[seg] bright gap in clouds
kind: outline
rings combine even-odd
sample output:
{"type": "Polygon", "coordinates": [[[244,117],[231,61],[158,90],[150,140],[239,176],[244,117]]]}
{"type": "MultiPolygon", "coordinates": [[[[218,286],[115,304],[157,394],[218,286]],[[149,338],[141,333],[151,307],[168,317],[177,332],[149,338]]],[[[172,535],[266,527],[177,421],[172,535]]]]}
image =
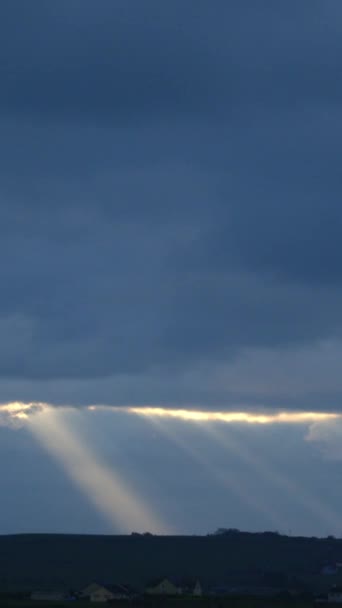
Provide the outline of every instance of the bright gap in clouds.
{"type": "Polygon", "coordinates": [[[0,426],[9,426],[14,428],[21,425],[24,421],[28,420],[31,415],[35,413],[39,412],[46,408],[46,404],[41,403],[37,402],[28,403],[18,402],[12,402],[5,404],[0,404],[0,426]]]}
{"type": "MultiPolygon", "coordinates": [[[[342,420],[342,413],[313,411],[315,412],[285,410],[272,412],[244,411],[218,411],[156,407],[149,407],[97,405],[90,405],[85,408],[90,411],[114,411],[142,416],[149,418],[167,418],[198,422],[244,423],[253,425],[282,424],[307,424],[327,421],[342,420]]],[[[5,404],[0,404],[0,423],[5,424],[6,421],[18,421],[28,419],[31,415],[43,410],[62,409],[57,406],[38,402],[25,403],[21,402],[13,402],[5,404]]],[[[67,408],[74,408],[69,404],[67,408]]]]}
{"type": "Polygon", "coordinates": [[[303,424],[337,419],[342,418],[342,414],[337,413],[323,412],[280,411],[273,413],[269,413],[250,411],[209,411],[188,409],[176,409],[157,407],[117,407],[97,405],[88,406],[89,410],[94,411],[102,409],[110,409],[118,411],[126,411],[129,413],[152,418],[169,418],[178,419],[186,421],[203,422],[241,423],[252,424],[303,424]]]}

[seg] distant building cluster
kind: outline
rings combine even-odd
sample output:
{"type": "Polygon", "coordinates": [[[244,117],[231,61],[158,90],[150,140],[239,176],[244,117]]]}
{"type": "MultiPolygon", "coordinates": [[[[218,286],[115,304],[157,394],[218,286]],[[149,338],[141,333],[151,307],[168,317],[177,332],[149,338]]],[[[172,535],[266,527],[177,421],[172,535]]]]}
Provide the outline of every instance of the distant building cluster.
{"type": "MultiPolygon", "coordinates": [[[[200,598],[204,595],[219,597],[232,595],[273,597],[276,593],[275,589],[267,588],[253,588],[249,587],[235,588],[224,586],[204,590],[199,580],[180,580],[164,577],[149,582],[143,591],[139,591],[130,585],[108,584],[93,582],[81,590],[66,593],[59,591],[36,591],[30,594],[30,600],[48,602],[74,601],[78,600],[95,603],[113,603],[117,602],[148,599],[148,597],[171,598],[177,596],[200,598]]],[[[328,593],[315,596],[313,601],[320,604],[342,604],[342,586],[333,585],[328,593]]],[[[295,598],[296,594],[289,593],[288,599],[295,598]]]]}
{"type": "Polygon", "coordinates": [[[203,589],[199,580],[180,580],[166,577],[150,581],[142,593],[129,585],[117,584],[109,584],[94,582],[79,591],[64,593],[57,591],[36,591],[31,594],[31,600],[37,601],[48,602],[74,600],[82,600],[97,603],[106,603],[121,600],[132,600],[142,596],[184,596],[201,597],[203,594],[203,589]]]}

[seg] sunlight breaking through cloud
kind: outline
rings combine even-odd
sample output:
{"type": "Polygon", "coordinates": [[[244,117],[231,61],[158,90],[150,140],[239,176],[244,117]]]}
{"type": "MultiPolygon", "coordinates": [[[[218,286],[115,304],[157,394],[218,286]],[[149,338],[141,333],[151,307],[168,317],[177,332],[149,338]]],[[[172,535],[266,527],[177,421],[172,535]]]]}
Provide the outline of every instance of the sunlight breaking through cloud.
{"type": "Polygon", "coordinates": [[[34,402],[30,403],[16,402],[11,402],[6,404],[0,404],[0,426],[8,426],[16,428],[22,425],[24,421],[27,421],[30,415],[42,411],[46,406],[46,404],[34,402]]]}
{"type": "Polygon", "coordinates": [[[269,413],[250,411],[212,411],[185,409],[176,409],[157,407],[116,407],[97,405],[88,406],[88,409],[94,411],[102,409],[111,409],[122,412],[126,411],[129,413],[147,417],[180,419],[185,421],[204,422],[240,423],[266,425],[269,424],[304,424],[329,420],[342,419],[342,414],[338,413],[323,412],[283,411],[273,413],[269,413]]]}
{"type": "Polygon", "coordinates": [[[229,493],[239,498],[243,504],[247,504],[251,509],[259,512],[278,529],[282,526],[283,522],[277,512],[267,500],[263,497],[250,492],[248,487],[244,486],[241,480],[229,466],[222,468],[211,462],[208,453],[204,453],[201,447],[194,447],[180,435],[179,430],[175,431],[163,420],[154,418],[148,420],[154,426],[179,448],[204,471],[222,487],[226,489],[229,493]]]}
{"type": "MultiPolygon", "coordinates": [[[[309,491],[309,489],[302,484],[298,484],[294,479],[278,469],[272,463],[265,460],[245,442],[241,443],[231,432],[228,436],[215,429],[202,426],[210,435],[215,443],[219,444],[223,449],[228,451],[238,457],[246,464],[257,474],[267,480],[280,491],[291,496],[292,501],[302,507],[308,512],[313,513],[316,518],[330,530],[332,525],[335,530],[340,530],[342,522],[341,518],[338,512],[333,509],[320,497],[309,491]]],[[[322,427],[322,422],[317,424],[322,427]]],[[[310,428],[315,425],[311,424],[310,428]]]]}
{"type": "Polygon", "coordinates": [[[100,461],[87,445],[66,425],[61,413],[50,407],[45,407],[41,412],[30,418],[27,427],[48,452],[61,464],[71,479],[75,482],[88,498],[113,526],[123,532],[131,532],[135,530],[141,532],[147,531],[162,534],[168,531],[165,525],[140,498],[124,484],[117,472],[110,468],[100,461]]]}
{"type": "MultiPolygon", "coordinates": [[[[186,421],[205,422],[240,423],[254,425],[289,424],[306,424],[342,420],[342,413],[315,411],[292,411],[286,410],[269,412],[252,410],[218,411],[189,409],[170,408],[151,406],[118,406],[96,404],[85,407],[89,411],[112,411],[133,414],[146,417],[178,419],[186,421]]],[[[20,401],[0,404],[0,425],[12,421],[26,420],[32,414],[48,409],[58,409],[62,406],[38,402],[25,403],[20,401]]],[[[82,409],[83,406],[68,405],[68,408],[77,409],[82,409]]]]}
{"type": "MultiPolygon", "coordinates": [[[[220,425],[303,425],[309,433],[303,439],[322,442],[326,451],[341,454],[340,445],[342,414],[330,412],[280,411],[216,411],[154,407],[91,405],[84,408],[68,406],[69,410],[105,411],[124,415],[142,417],[157,426],[195,462],[228,490],[279,527],[279,515],[259,496],[252,496],[243,487],[232,471],[218,469],[211,465],[210,460],[195,446],[187,444],[179,434],[175,434],[169,421],[177,421],[196,424],[218,444],[252,468],[280,491],[292,496],[297,504],[312,514],[326,526],[338,530],[340,526],[340,515],[320,497],[314,495],[291,477],[276,469],[272,463],[267,462],[248,446],[242,443],[231,433],[227,437],[220,425]]],[[[63,412],[66,408],[37,402],[16,402],[0,404],[0,426],[7,426],[16,429],[24,425],[47,451],[61,464],[69,476],[111,524],[123,531],[150,531],[156,533],[166,533],[170,532],[157,515],[123,482],[118,473],[102,463],[66,422],[63,412]]]]}

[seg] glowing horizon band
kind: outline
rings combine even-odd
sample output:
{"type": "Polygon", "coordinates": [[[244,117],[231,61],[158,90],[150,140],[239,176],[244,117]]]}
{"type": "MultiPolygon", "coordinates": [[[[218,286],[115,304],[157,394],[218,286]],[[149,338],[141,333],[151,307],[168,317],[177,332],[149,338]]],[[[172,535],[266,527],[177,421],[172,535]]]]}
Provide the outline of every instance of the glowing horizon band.
{"type": "MultiPolygon", "coordinates": [[[[326,412],[280,411],[268,414],[264,413],[241,411],[210,411],[200,410],[172,409],[156,407],[136,407],[120,408],[114,407],[116,411],[127,411],[130,413],[148,417],[158,417],[178,419],[187,421],[210,422],[218,421],[228,423],[240,422],[241,423],[265,425],[268,424],[303,424],[307,423],[338,419],[342,418],[342,414],[326,412]]],[[[88,409],[94,410],[106,408],[108,406],[90,406],[88,409]]]]}
{"type": "Polygon", "coordinates": [[[26,403],[17,401],[13,402],[0,404],[0,415],[5,414],[13,420],[22,421],[26,420],[31,416],[48,408],[65,409],[85,409],[89,411],[111,411],[139,415],[138,416],[177,419],[186,421],[205,422],[240,423],[261,425],[274,424],[301,424],[342,419],[342,413],[335,412],[279,410],[272,412],[249,410],[237,410],[229,411],[221,410],[215,411],[197,409],[175,408],[169,408],[154,406],[117,406],[97,404],[85,406],[61,405],[55,406],[51,404],[40,402],[30,402],[26,403]]]}

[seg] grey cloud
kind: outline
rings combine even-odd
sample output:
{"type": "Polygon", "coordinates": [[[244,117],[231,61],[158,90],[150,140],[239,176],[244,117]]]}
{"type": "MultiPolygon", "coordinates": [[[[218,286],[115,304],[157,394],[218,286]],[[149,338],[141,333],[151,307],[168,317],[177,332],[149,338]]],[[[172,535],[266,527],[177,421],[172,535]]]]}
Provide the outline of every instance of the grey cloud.
{"type": "MultiPolygon", "coordinates": [[[[318,350],[321,342],[341,335],[340,154],[340,60],[339,3],[288,3],[276,11],[272,2],[216,2],[216,8],[206,2],[161,6],[160,2],[104,2],[95,10],[90,2],[35,3],[33,8],[13,1],[2,3],[0,127],[1,131],[0,158],[0,285],[0,374],[4,393],[13,394],[13,382],[33,393],[41,391],[58,403],[72,396],[76,404],[89,402],[87,391],[109,402],[173,401],[230,404],[243,401],[296,404],[292,390],[251,395],[252,387],[215,390],[212,380],[221,364],[232,370],[244,352],[318,350]],[[206,367],[200,394],[194,382],[184,387],[182,376],[206,367]],[[27,387],[35,379],[37,389],[27,387]]],[[[299,397],[306,408],[309,401],[308,393],[299,397]]],[[[340,391],[336,383],[335,404],[340,391]]],[[[267,369],[261,375],[267,383],[267,369]]]]}
{"type": "Polygon", "coordinates": [[[251,1],[229,3],[219,0],[209,6],[204,2],[189,3],[175,2],[166,7],[154,0],[143,4],[136,2],[103,2],[94,11],[92,2],[60,2],[56,8],[39,1],[29,9],[21,2],[4,2],[2,6],[1,55],[4,59],[1,69],[3,88],[0,105],[8,113],[21,112],[38,120],[68,117],[75,121],[90,119],[98,123],[108,120],[155,121],[157,117],[187,115],[227,115],[242,108],[284,106],[313,98],[323,101],[342,98],[339,79],[341,42],[336,21],[340,11],[336,1],[326,5],[316,2],[289,3],[275,10],[271,2],[265,2],[257,7],[251,1]]]}
{"type": "Polygon", "coordinates": [[[234,358],[218,362],[212,359],[178,368],[173,370],[168,366],[153,366],[142,373],[119,373],[106,377],[67,378],[61,381],[58,377],[48,380],[26,379],[20,378],[0,379],[0,394],[3,402],[19,400],[26,401],[44,401],[52,404],[79,407],[95,404],[112,405],[118,407],[146,405],[193,409],[246,411],[255,409],[263,411],[268,408],[337,412],[341,411],[342,387],[340,371],[341,341],[310,343],[305,347],[271,348],[244,349],[234,358]]]}
{"type": "MultiPolygon", "coordinates": [[[[339,289],[319,289],[288,284],[278,285],[254,275],[229,272],[201,271],[191,272],[173,267],[172,260],[182,244],[187,243],[197,229],[195,220],[175,219],[164,225],[162,221],[139,223],[139,210],[132,220],[116,219],[89,205],[90,215],[84,202],[68,215],[75,214],[75,235],[70,221],[63,224],[63,215],[38,210],[32,236],[26,219],[23,224],[27,234],[10,232],[1,239],[0,250],[7,264],[0,272],[3,283],[7,285],[0,306],[3,334],[1,368],[3,376],[69,377],[106,376],[117,373],[145,371],[152,366],[171,368],[192,365],[201,360],[231,358],[242,347],[302,344],[340,333],[341,293],[339,289]]],[[[152,194],[154,183],[152,179],[148,187],[152,194]]],[[[139,183],[137,179],[136,196],[138,200],[139,183]]],[[[199,230],[204,219],[198,217],[199,230]]],[[[136,192],[129,188],[130,197],[136,192]]],[[[30,206],[34,217],[34,205],[30,206]]]]}
{"type": "Polygon", "coordinates": [[[190,265],[211,268],[224,271],[228,268],[238,268],[263,274],[274,280],[311,284],[340,284],[342,254],[340,237],[342,222],[340,199],[341,187],[339,162],[341,151],[340,141],[342,121],[342,114],[336,107],[323,109],[287,112],[267,119],[260,117],[258,122],[231,134],[231,152],[227,166],[226,182],[222,187],[214,221],[199,235],[197,243],[192,244],[187,251],[190,265]]]}
{"type": "MultiPolygon", "coordinates": [[[[279,347],[310,342],[340,334],[341,293],[339,286],[318,285],[316,280],[303,286],[290,283],[292,255],[285,249],[292,239],[283,220],[281,235],[283,245],[276,243],[280,252],[288,256],[288,280],[279,284],[266,276],[258,257],[263,255],[266,237],[276,230],[277,219],[270,220],[269,232],[265,231],[264,207],[274,214],[271,200],[257,200],[258,211],[253,211],[254,191],[249,193],[240,176],[238,185],[246,191],[243,199],[226,201],[223,195],[231,180],[223,172],[203,167],[199,159],[189,167],[185,162],[175,164],[172,153],[162,147],[158,165],[151,160],[142,169],[128,163],[123,167],[101,170],[101,162],[83,176],[47,174],[37,166],[17,182],[3,182],[0,255],[5,262],[0,271],[1,284],[6,285],[0,305],[3,333],[1,376],[54,378],[100,376],[129,372],[144,372],[152,366],[171,369],[196,365],[196,361],[231,359],[242,348],[257,346],[279,347]],[[234,229],[226,233],[224,241],[215,238],[215,256],[207,242],[208,230],[221,233],[232,216],[234,229]],[[245,218],[249,218],[252,231],[248,242],[244,233],[245,218]],[[253,262],[246,273],[237,252],[253,262]]],[[[267,261],[281,272],[282,268],[273,249],[267,261]]],[[[318,247],[324,252],[317,237],[305,259],[318,247]]],[[[311,273],[320,275],[318,265],[312,264],[311,273]]],[[[48,140],[47,151],[52,155],[53,141],[48,140]]],[[[78,162],[65,152],[70,163],[78,162]]],[[[297,210],[302,200],[296,199],[297,210]]],[[[64,133],[66,150],[68,135],[64,133]]],[[[138,149],[136,159],[143,153],[138,149]]]]}

